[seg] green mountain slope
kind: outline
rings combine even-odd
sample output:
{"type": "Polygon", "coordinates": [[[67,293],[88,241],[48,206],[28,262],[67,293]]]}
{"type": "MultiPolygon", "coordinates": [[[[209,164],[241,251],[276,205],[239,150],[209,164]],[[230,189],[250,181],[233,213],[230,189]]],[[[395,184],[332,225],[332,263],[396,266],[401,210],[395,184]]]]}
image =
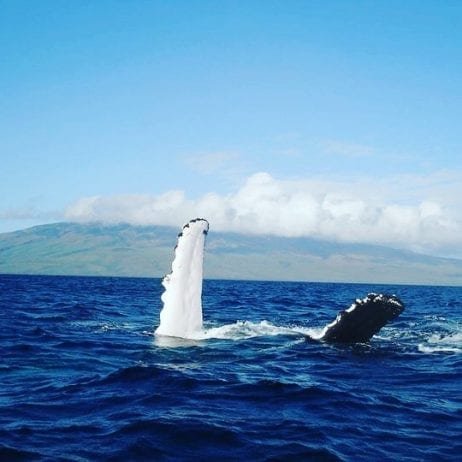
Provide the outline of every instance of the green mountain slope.
{"type": "MultiPolygon", "coordinates": [[[[324,242],[306,238],[286,238],[270,236],[255,236],[214,232],[212,228],[207,239],[206,250],[205,277],[213,278],[324,281],[403,283],[462,285],[462,261],[432,257],[371,245],[354,245],[324,242]]],[[[178,229],[156,226],[142,227],[127,225],[114,225],[59,223],[39,226],[15,232],[0,234],[0,273],[35,274],[136,276],[159,277],[169,272],[178,229]]]]}

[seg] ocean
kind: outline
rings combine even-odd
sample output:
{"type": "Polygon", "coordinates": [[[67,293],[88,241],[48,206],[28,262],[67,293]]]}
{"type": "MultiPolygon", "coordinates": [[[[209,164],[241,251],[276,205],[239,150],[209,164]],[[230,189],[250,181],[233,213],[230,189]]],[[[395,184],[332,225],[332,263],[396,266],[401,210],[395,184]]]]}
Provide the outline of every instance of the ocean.
{"type": "Polygon", "coordinates": [[[379,461],[459,461],[462,456],[462,288],[446,287],[204,280],[203,290],[204,323],[208,333],[199,341],[157,337],[153,333],[159,323],[162,287],[159,279],[28,276],[4,275],[0,277],[0,461],[80,461],[202,461],[379,461]],[[309,339],[308,334],[317,332],[356,299],[370,292],[395,293],[407,307],[399,318],[384,328],[367,344],[335,345],[309,339]]]}

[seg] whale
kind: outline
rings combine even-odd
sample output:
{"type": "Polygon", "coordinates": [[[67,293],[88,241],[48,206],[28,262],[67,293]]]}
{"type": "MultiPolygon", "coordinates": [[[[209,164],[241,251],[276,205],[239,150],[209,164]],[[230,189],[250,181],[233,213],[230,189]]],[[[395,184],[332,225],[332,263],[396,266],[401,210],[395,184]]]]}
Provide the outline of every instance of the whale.
{"type": "MultiPolygon", "coordinates": [[[[160,313],[160,323],[155,331],[155,335],[190,339],[203,330],[202,291],[204,250],[206,237],[209,231],[209,222],[203,218],[195,218],[186,223],[178,235],[177,243],[175,247],[171,270],[162,280],[164,291],[161,296],[163,306],[160,313]]],[[[377,293],[368,293],[365,297],[356,299],[349,307],[339,312],[333,321],[325,326],[316,338],[306,335],[307,339],[333,343],[366,343],[387,324],[397,318],[404,310],[404,304],[396,295],[377,293]]]]}
{"type": "Polygon", "coordinates": [[[395,295],[369,293],[362,299],[358,299],[347,308],[339,313],[333,322],[324,327],[320,339],[327,342],[348,343],[364,343],[368,341],[384,327],[388,323],[398,317],[404,310],[404,303],[395,295]]]}
{"type": "Polygon", "coordinates": [[[209,229],[209,224],[207,220],[200,218],[196,218],[185,224],[178,236],[178,240],[174,250],[174,257],[171,272],[163,278],[162,283],[165,290],[161,296],[163,307],[160,313],[160,323],[155,333],[159,335],[184,338],[190,338],[197,332],[201,331],[203,327],[202,304],[203,263],[205,239],[209,229]]]}

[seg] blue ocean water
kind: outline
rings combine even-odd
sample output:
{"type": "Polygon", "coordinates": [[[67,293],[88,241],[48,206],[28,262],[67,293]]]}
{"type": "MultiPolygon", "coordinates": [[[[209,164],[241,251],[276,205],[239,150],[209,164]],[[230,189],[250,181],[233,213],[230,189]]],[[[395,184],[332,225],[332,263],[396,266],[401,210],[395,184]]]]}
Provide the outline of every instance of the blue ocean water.
{"type": "Polygon", "coordinates": [[[196,341],[158,339],[152,334],[159,321],[161,285],[158,279],[21,276],[0,276],[0,460],[107,461],[151,460],[354,461],[427,461],[460,460],[462,450],[462,288],[204,280],[203,302],[205,323],[211,333],[208,340],[196,341]],[[333,319],[337,312],[371,291],[395,293],[405,302],[406,311],[368,344],[338,346],[314,341],[302,334],[321,328],[333,319]]]}

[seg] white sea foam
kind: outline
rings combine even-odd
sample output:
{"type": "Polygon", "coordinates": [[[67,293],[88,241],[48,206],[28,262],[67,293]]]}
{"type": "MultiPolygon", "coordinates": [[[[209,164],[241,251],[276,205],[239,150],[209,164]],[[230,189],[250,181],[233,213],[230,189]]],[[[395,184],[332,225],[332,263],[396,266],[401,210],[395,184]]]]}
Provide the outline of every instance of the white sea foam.
{"type": "Polygon", "coordinates": [[[265,336],[292,335],[310,335],[313,330],[300,327],[295,327],[277,326],[265,320],[260,322],[240,321],[222,326],[205,329],[196,337],[199,339],[226,339],[237,340],[265,336]]]}
{"type": "Polygon", "coordinates": [[[292,336],[300,338],[308,336],[312,338],[319,338],[323,328],[309,328],[302,326],[277,326],[268,321],[264,320],[259,322],[245,321],[239,321],[221,326],[205,328],[190,334],[188,338],[179,338],[160,336],[156,335],[156,344],[159,346],[188,346],[196,344],[200,341],[218,339],[235,341],[259,337],[282,336],[292,336]]]}
{"type": "Polygon", "coordinates": [[[462,353],[462,329],[454,333],[446,335],[436,334],[432,334],[425,342],[418,345],[419,351],[426,353],[440,353],[444,352],[449,353],[462,353]]]}

